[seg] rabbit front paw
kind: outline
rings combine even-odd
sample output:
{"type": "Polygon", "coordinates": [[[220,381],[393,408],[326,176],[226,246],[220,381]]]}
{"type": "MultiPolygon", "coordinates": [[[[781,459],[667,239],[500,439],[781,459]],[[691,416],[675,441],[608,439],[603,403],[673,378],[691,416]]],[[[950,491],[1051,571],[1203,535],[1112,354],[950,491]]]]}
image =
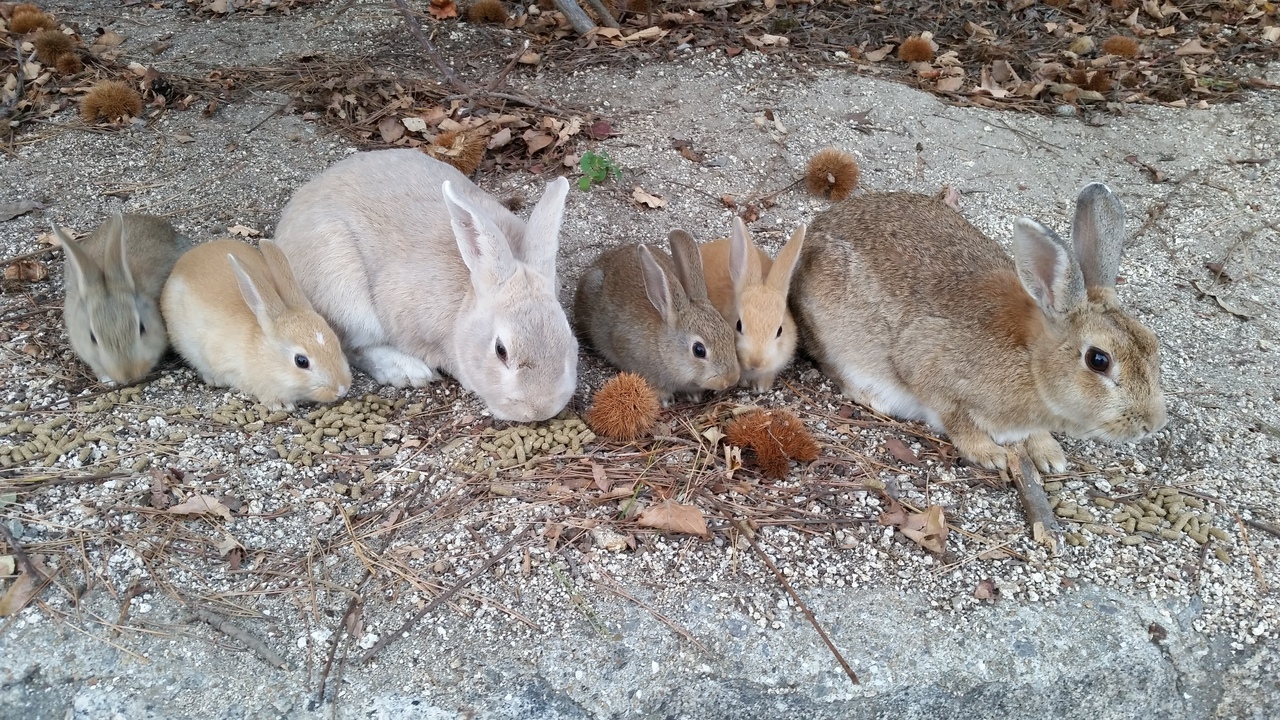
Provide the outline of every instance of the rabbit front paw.
{"type": "Polygon", "coordinates": [[[1025,446],[1027,453],[1042,473],[1060,473],[1065,471],[1067,462],[1064,452],[1059,443],[1047,432],[1042,431],[1033,433],[1026,439],[1025,446]]]}
{"type": "Polygon", "coordinates": [[[423,387],[436,379],[437,375],[431,367],[421,360],[389,346],[368,347],[352,352],[352,362],[373,377],[378,383],[398,387],[423,387]]]}

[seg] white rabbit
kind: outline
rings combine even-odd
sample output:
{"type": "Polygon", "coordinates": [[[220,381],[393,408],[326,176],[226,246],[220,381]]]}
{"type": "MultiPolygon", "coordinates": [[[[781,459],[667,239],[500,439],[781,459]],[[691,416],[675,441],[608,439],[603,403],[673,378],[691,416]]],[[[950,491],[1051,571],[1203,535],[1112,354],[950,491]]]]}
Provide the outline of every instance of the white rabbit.
{"type": "Polygon", "coordinates": [[[578,345],[557,297],[556,252],[568,182],[561,177],[549,183],[527,224],[451,166],[413,150],[386,150],[356,154],[339,162],[298,190],[286,207],[274,235],[313,305],[337,332],[353,364],[383,383],[400,387],[426,385],[444,371],[481,397],[496,418],[524,422],[550,418],[564,407],[576,389],[578,345]]]}

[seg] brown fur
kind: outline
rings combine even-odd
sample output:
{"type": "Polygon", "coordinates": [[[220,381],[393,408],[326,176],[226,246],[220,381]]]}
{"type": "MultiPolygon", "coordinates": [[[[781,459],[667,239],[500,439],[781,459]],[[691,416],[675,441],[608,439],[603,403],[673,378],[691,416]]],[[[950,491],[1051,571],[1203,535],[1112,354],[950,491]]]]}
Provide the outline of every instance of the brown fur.
{"type": "MultiPolygon", "coordinates": [[[[964,457],[988,466],[1003,465],[1003,451],[991,439],[1026,438],[1038,464],[1059,469],[1066,461],[1049,431],[1121,440],[1139,437],[1165,423],[1153,334],[1120,310],[1109,287],[1090,287],[1088,298],[1063,314],[1048,314],[1025,289],[1010,257],[941,198],[907,193],[872,193],[837,204],[815,218],[797,269],[790,301],[803,346],[848,395],[883,412],[943,425],[964,457]],[[1111,354],[1119,385],[1086,368],[1083,351],[1092,345],[1111,354]],[[877,386],[858,385],[874,378],[877,386]]],[[[1121,220],[1102,223],[1100,247],[1117,251],[1124,233],[1121,220]]],[[[1086,279],[1109,273],[1114,282],[1113,262],[1084,263],[1086,279]]]]}

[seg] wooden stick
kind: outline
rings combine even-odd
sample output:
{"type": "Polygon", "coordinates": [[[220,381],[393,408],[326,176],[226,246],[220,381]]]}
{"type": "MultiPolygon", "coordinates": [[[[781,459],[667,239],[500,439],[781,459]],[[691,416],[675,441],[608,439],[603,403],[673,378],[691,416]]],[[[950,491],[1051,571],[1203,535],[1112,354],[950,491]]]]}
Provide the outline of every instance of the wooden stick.
{"type": "Polygon", "coordinates": [[[436,597],[393,633],[383,635],[377,642],[361,659],[361,665],[367,664],[385,647],[399,638],[404,636],[424,617],[451,598],[464,587],[488,570],[508,553],[515,544],[524,538],[530,528],[528,524],[523,529],[509,540],[505,545],[492,555],[475,571],[436,597]]]}
{"type": "MultiPolygon", "coordinates": [[[[575,0],[552,0],[555,7],[565,15],[576,32],[583,35],[597,28],[594,22],[582,9],[575,0]]],[[[398,3],[403,0],[397,0],[398,3]]]]}
{"type": "Polygon", "coordinates": [[[611,13],[601,0],[586,0],[605,26],[612,28],[620,28],[619,24],[611,13]]]}
{"type": "Polygon", "coordinates": [[[451,69],[443,59],[433,44],[424,32],[409,8],[405,0],[393,0],[402,15],[409,30],[426,52],[429,58],[441,73],[444,80],[460,92],[469,92],[467,86],[459,81],[451,69]]]}
{"type": "Polygon", "coordinates": [[[194,618],[205,622],[215,629],[234,639],[238,640],[270,664],[277,668],[286,670],[290,669],[288,663],[263,642],[246,630],[219,615],[198,606],[193,606],[191,610],[194,618]]]}
{"type": "Polygon", "coordinates": [[[53,245],[42,249],[14,256],[8,259],[0,260],[0,265],[7,265],[24,260],[40,257],[54,252],[60,249],[61,246],[53,245]]]}
{"type": "Polygon", "coordinates": [[[859,679],[827,634],[819,624],[812,612],[795,591],[780,571],[755,540],[753,533],[742,521],[734,519],[731,522],[748,541],[757,554],[771,570],[777,579],[805,615],[839,663],[854,685],[861,683],[859,679]]]}
{"type": "Polygon", "coordinates": [[[38,582],[44,582],[46,578],[35,565],[22,547],[11,534],[8,528],[4,523],[0,523],[0,539],[3,539],[9,546],[19,565],[24,572],[31,575],[38,582]]]}
{"type": "Polygon", "coordinates": [[[1034,541],[1046,545],[1054,555],[1060,554],[1063,547],[1062,529],[1049,504],[1038,469],[1022,447],[1016,451],[1012,449],[1007,450],[1007,460],[1008,474],[1018,493],[1034,541]]]}

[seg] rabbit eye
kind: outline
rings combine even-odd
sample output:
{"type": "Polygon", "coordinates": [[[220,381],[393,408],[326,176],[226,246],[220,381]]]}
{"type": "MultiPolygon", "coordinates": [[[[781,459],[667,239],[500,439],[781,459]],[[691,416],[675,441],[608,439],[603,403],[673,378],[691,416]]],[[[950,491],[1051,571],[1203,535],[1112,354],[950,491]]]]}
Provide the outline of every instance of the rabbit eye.
{"type": "Polygon", "coordinates": [[[302,354],[295,354],[294,359],[295,364],[298,368],[306,370],[310,368],[310,362],[308,357],[302,354]]]}
{"type": "Polygon", "coordinates": [[[783,327],[781,326],[780,325],[775,336],[776,338],[780,338],[783,332],[783,327]]]}
{"type": "Polygon", "coordinates": [[[92,344],[97,345],[98,343],[97,339],[95,334],[91,331],[90,336],[90,337],[92,344]]]}
{"type": "Polygon", "coordinates": [[[1089,347],[1085,353],[1085,360],[1088,367],[1093,371],[1104,375],[1109,369],[1111,365],[1111,358],[1109,354],[1095,347],[1089,347]]]}
{"type": "Polygon", "coordinates": [[[139,325],[139,334],[144,336],[146,332],[146,328],[144,323],[140,322],[139,325]]]}
{"type": "Polygon", "coordinates": [[[499,359],[505,364],[508,360],[508,355],[507,350],[500,339],[495,342],[495,352],[499,359]]]}
{"type": "Polygon", "coordinates": [[[739,319],[736,324],[736,331],[740,334],[743,332],[743,328],[741,319],[739,319]]]}
{"type": "Polygon", "coordinates": [[[692,351],[695,356],[700,359],[705,359],[707,355],[706,348],[702,342],[695,342],[692,347],[692,351]]]}

